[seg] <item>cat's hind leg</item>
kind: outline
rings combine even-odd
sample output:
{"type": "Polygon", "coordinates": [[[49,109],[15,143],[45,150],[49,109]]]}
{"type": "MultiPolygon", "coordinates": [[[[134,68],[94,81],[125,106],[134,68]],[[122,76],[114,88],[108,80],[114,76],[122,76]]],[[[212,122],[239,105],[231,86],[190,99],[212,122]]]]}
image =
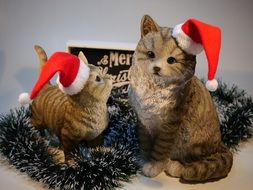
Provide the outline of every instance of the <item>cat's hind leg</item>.
{"type": "Polygon", "coordinates": [[[45,131],[44,131],[46,126],[45,125],[44,121],[43,120],[43,114],[42,114],[37,110],[36,105],[32,105],[31,110],[32,108],[32,111],[31,120],[30,120],[33,127],[41,133],[39,134],[43,137],[45,137],[45,131]]]}
{"type": "Polygon", "coordinates": [[[184,167],[179,161],[175,161],[170,159],[167,164],[165,170],[166,175],[168,175],[172,177],[180,178],[182,174],[183,170],[184,172],[184,167]]]}
{"type": "Polygon", "coordinates": [[[223,145],[221,145],[221,146],[217,152],[211,155],[204,157],[203,157],[199,160],[191,162],[187,162],[182,164],[178,162],[177,161],[173,163],[167,168],[166,173],[171,176],[180,177],[182,181],[191,183],[194,182],[206,182],[212,180],[214,180],[226,177],[230,171],[233,163],[233,156],[229,149],[223,145]]]}
{"type": "Polygon", "coordinates": [[[185,169],[183,173],[182,174],[182,179],[189,181],[204,182],[210,180],[223,178],[227,176],[231,169],[233,162],[233,156],[231,152],[230,152],[228,148],[224,147],[224,151],[220,152],[217,152],[217,153],[204,158],[202,160],[190,163],[185,165],[185,169]]]}

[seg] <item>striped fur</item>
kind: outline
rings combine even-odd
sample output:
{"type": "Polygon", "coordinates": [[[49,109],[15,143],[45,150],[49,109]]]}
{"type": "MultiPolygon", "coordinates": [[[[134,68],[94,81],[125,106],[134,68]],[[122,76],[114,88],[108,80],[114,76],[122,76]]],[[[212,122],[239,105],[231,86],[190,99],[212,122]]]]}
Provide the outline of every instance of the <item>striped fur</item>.
{"type": "Polygon", "coordinates": [[[137,114],[139,122],[139,130],[138,128],[139,139],[145,161],[142,170],[145,176],[153,177],[164,171],[169,175],[182,178],[183,180],[201,182],[213,179],[225,177],[229,172],[232,166],[233,158],[232,154],[227,147],[225,147],[221,141],[221,136],[219,126],[219,122],[215,107],[209,92],[205,88],[201,81],[194,76],[196,61],[196,57],[185,52],[179,47],[176,41],[171,35],[173,29],[165,27],[160,27],[148,16],[144,16],[141,25],[142,36],[136,48],[134,55],[134,61],[133,65],[130,69],[130,81],[129,98],[130,102],[137,114]],[[150,55],[151,50],[154,55],[150,55]]]}
{"type": "MultiPolygon", "coordinates": [[[[41,90],[39,96],[32,102],[32,116],[31,121],[35,128],[40,129],[47,127],[59,137],[65,156],[65,161],[71,160],[70,153],[79,142],[83,140],[90,142],[90,144],[95,145],[101,143],[101,135],[108,124],[108,113],[106,103],[109,97],[112,87],[112,81],[109,75],[103,74],[101,70],[93,65],[89,65],[91,72],[88,80],[83,89],[80,93],[71,96],[63,93],[57,86],[50,85],[49,83],[41,90]]],[[[47,60],[45,51],[40,46],[34,46],[40,60],[40,69],[41,71],[47,60]]],[[[84,59],[83,54],[80,54],[79,58],[84,59]]]]}

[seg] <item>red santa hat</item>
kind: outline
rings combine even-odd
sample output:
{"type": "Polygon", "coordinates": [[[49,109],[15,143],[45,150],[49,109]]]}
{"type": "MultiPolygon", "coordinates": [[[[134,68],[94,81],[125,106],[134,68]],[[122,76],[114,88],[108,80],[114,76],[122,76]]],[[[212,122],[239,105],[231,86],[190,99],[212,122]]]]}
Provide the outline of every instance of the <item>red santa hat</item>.
{"type": "Polygon", "coordinates": [[[184,23],[178,25],[174,27],[172,35],[177,41],[179,46],[186,52],[190,54],[196,55],[200,53],[204,49],[208,62],[208,80],[206,83],[206,88],[210,91],[215,91],[218,86],[218,81],[214,78],[216,73],[221,45],[221,29],[216,26],[204,23],[195,19],[189,19],[184,23]]]}
{"type": "Polygon", "coordinates": [[[59,74],[57,82],[61,91],[67,94],[71,95],[79,93],[83,88],[89,76],[90,69],[89,69],[88,65],[76,56],[68,53],[62,52],[55,52],[49,59],[43,68],[38,80],[33,89],[31,94],[25,93],[20,94],[19,99],[19,104],[24,105],[32,102],[33,99],[37,96],[40,91],[49,80],[54,76],[57,71],[59,74]]]}

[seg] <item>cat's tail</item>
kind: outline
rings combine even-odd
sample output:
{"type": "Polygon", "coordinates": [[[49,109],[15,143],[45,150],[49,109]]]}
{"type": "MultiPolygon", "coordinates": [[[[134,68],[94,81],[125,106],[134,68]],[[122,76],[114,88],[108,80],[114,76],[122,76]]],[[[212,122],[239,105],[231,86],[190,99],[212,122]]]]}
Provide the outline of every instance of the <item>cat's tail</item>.
{"type": "Polygon", "coordinates": [[[40,74],[47,61],[47,56],[44,50],[41,46],[37,45],[35,45],[34,48],[39,58],[39,62],[40,66],[39,72],[40,74]]]}
{"type": "Polygon", "coordinates": [[[190,183],[205,182],[212,180],[214,180],[226,177],[230,171],[233,163],[233,156],[229,149],[224,145],[222,144],[217,152],[217,153],[211,155],[206,157],[203,157],[201,160],[195,161],[188,163],[184,163],[184,164],[178,161],[174,160],[174,161],[170,160],[165,170],[165,173],[171,176],[181,178],[181,181],[184,182],[190,183]]]}
{"type": "MultiPolygon", "coordinates": [[[[39,74],[40,74],[44,67],[47,61],[47,56],[43,48],[38,45],[35,45],[34,48],[37,54],[38,54],[40,66],[39,69],[39,74]]],[[[18,100],[21,105],[25,105],[31,103],[32,101],[31,97],[29,93],[21,93],[19,96],[18,100]]],[[[49,81],[43,88],[43,89],[47,89],[45,88],[51,86],[49,81]]]]}

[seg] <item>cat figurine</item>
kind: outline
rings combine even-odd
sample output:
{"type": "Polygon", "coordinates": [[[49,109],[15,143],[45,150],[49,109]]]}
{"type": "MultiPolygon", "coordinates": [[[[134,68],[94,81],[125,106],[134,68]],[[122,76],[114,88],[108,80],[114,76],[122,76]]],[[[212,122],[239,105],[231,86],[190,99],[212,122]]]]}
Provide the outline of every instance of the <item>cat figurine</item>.
{"type": "Polygon", "coordinates": [[[164,27],[160,27],[150,16],[146,15],[142,18],[141,25],[141,38],[138,43],[134,55],[133,64],[130,69],[129,101],[136,113],[138,118],[138,135],[143,157],[142,172],[145,176],[154,177],[164,171],[167,175],[180,178],[181,180],[191,182],[205,182],[211,180],[222,178],[227,176],[231,169],[233,161],[233,156],[229,149],[222,143],[218,117],[215,106],[209,92],[198,78],[194,76],[196,63],[196,56],[185,52],[172,35],[172,28],[164,27]]]}
{"type": "MultiPolygon", "coordinates": [[[[88,63],[87,59],[81,51],[77,57],[83,62],[79,64],[86,64],[89,69],[89,74],[86,82],[82,90],[74,95],[63,93],[58,86],[49,84],[51,83],[49,82],[43,86],[38,95],[33,101],[31,105],[31,109],[32,113],[31,118],[31,123],[36,129],[41,130],[47,127],[59,138],[65,157],[65,162],[67,163],[72,159],[70,154],[74,147],[81,141],[87,141],[92,146],[101,145],[103,139],[102,134],[108,125],[108,118],[107,101],[112,89],[112,79],[108,74],[102,73],[102,70],[95,66],[88,63]]],[[[47,63],[47,56],[44,50],[39,46],[35,46],[35,49],[39,57],[40,63],[40,71],[42,71],[47,63]]]]}

